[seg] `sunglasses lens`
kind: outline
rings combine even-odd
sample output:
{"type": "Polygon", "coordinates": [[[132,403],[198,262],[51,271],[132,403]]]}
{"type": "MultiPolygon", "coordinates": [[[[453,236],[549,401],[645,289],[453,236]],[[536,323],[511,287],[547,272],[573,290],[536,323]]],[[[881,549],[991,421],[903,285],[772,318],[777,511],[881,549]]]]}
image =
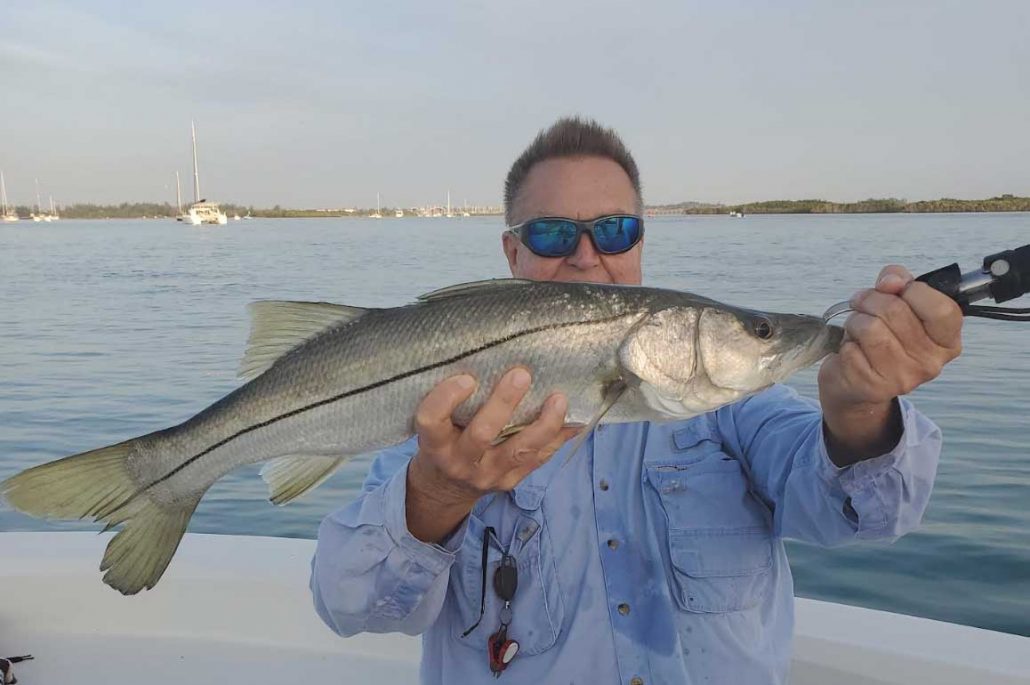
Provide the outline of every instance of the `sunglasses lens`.
{"type": "Polygon", "coordinates": [[[609,217],[594,224],[593,234],[598,250],[604,253],[619,253],[628,250],[639,240],[641,233],[641,222],[639,218],[628,216],[620,216],[618,217],[609,217]]]}
{"type": "Polygon", "coordinates": [[[576,225],[570,222],[558,220],[542,220],[532,222],[526,225],[524,229],[528,245],[536,254],[549,257],[564,256],[572,253],[576,248],[577,230],[576,225]]]}

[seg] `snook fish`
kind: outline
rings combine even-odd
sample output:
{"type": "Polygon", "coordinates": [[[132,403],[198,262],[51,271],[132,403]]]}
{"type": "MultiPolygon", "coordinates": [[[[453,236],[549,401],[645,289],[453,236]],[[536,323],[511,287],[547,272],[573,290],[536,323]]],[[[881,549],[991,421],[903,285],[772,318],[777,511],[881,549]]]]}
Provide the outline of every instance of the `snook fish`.
{"type": "Polygon", "coordinates": [[[732,307],[689,293],[645,287],[510,280],[495,280],[453,286],[422,296],[417,303],[397,308],[369,309],[326,303],[264,301],[251,304],[252,331],[240,373],[248,382],[180,425],[25,470],[0,484],[0,492],[13,507],[34,516],[68,519],[90,518],[123,528],[109,542],[100,567],[107,584],[127,595],[155,585],[170,562],[198,502],[213,483],[240,465],[268,461],[262,472],[275,504],[284,504],[321,483],[349,457],[395,444],[413,435],[412,418],[421,399],[440,380],[465,372],[480,380],[475,394],[459,408],[453,420],[460,426],[469,421],[505,370],[523,364],[533,374],[533,385],[502,436],[510,435],[533,420],[552,391],[563,391],[568,398],[567,423],[655,421],[692,417],[753,394],[838,349],[843,331],[814,317],[765,313],[732,307]]]}

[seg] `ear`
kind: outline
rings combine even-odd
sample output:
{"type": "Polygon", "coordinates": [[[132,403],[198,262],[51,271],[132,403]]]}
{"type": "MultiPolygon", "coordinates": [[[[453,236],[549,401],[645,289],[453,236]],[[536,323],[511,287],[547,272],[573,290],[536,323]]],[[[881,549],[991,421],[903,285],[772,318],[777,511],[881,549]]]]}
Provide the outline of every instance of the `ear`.
{"type": "Polygon", "coordinates": [[[502,233],[502,247],[509,264],[510,271],[513,276],[517,276],[517,265],[518,247],[520,243],[516,236],[507,230],[502,233]]]}

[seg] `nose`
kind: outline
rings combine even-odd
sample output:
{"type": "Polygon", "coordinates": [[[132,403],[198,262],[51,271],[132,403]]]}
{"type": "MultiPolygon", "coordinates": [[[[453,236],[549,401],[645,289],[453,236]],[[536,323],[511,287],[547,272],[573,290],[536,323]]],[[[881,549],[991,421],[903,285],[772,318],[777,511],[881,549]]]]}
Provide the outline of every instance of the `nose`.
{"type": "Polygon", "coordinates": [[[580,236],[576,251],[566,259],[568,264],[582,270],[587,270],[597,267],[600,263],[600,257],[589,236],[584,234],[580,236]]]}

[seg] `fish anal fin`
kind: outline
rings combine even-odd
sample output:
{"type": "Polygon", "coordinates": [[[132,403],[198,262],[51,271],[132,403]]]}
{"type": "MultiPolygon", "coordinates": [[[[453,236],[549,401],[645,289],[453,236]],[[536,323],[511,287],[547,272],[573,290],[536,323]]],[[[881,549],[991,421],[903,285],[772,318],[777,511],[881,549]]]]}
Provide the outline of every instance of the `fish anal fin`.
{"type": "Polygon", "coordinates": [[[257,301],[249,305],[252,323],[248,346],[240,365],[239,376],[248,380],[259,375],[272,366],[276,360],[305,341],[330,327],[355,320],[367,313],[368,309],[344,305],[320,302],[274,301],[257,301]]]}
{"type": "Polygon", "coordinates": [[[330,477],[348,457],[335,456],[290,455],[271,460],[263,466],[260,473],[269,488],[269,499],[273,504],[283,505],[313,489],[330,477]]]}

